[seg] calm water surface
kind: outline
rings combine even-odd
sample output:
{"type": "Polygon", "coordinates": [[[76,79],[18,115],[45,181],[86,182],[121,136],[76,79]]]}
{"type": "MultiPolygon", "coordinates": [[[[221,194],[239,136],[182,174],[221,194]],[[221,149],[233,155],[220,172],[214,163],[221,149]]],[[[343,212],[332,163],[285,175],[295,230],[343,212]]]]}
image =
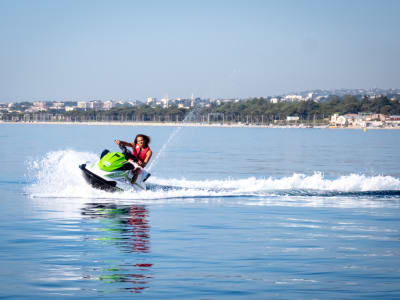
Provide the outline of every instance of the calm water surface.
{"type": "Polygon", "coordinates": [[[113,299],[137,297],[151,299],[366,299],[400,299],[400,132],[396,131],[369,130],[365,133],[359,130],[224,128],[33,125],[0,125],[0,183],[2,214],[0,221],[0,263],[0,299],[108,298],[113,299]],[[97,159],[99,153],[105,148],[116,151],[113,139],[129,140],[139,132],[152,136],[151,146],[155,154],[151,165],[150,190],[141,193],[128,192],[112,194],[91,189],[84,181],[77,166],[83,162],[97,159]]]}

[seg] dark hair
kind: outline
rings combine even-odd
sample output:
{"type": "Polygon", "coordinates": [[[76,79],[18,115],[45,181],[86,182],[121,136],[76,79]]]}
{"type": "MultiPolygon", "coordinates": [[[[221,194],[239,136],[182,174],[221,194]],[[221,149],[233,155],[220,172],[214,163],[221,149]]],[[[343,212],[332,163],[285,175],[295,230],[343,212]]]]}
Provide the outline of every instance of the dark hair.
{"type": "Polygon", "coordinates": [[[142,145],[146,148],[147,148],[149,143],[150,143],[150,137],[146,135],[142,134],[138,134],[135,138],[134,142],[135,146],[137,143],[137,139],[138,137],[142,137],[144,142],[143,144],[145,145],[142,145]]]}

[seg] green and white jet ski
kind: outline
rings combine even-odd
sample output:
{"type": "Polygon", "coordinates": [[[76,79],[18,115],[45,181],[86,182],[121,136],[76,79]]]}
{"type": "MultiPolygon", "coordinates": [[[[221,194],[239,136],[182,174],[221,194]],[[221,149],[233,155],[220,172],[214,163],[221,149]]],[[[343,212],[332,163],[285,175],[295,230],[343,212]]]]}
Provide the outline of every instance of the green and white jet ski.
{"type": "Polygon", "coordinates": [[[142,169],[135,183],[131,185],[131,180],[133,176],[133,172],[134,166],[131,160],[135,161],[136,159],[125,147],[120,146],[122,153],[118,152],[111,152],[105,149],[102,153],[99,161],[90,163],[90,162],[79,165],[79,167],[82,171],[84,177],[89,184],[95,188],[113,192],[116,191],[125,191],[134,189],[139,190],[146,190],[146,186],[145,181],[152,175],[145,170],[142,169]]]}

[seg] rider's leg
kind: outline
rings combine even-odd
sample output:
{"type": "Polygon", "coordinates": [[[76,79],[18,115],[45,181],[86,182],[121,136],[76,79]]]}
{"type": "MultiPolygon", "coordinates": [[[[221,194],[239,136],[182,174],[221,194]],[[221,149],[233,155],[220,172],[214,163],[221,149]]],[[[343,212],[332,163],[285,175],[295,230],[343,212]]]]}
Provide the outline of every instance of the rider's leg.
{"type": "Polygon", "coordinates": [[[137,169],[133,170],[133,176],[131,180],[131,184],[134,184],[136,181],[138,177],[140,170],[138,167],[137,169]]]}

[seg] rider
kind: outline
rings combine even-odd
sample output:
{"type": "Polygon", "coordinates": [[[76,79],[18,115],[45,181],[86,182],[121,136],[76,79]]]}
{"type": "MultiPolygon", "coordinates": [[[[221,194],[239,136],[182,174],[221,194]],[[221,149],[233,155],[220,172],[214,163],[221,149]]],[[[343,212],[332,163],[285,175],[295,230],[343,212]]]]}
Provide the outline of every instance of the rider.
{"type": "Polygon", "coordinates": [[[152,155],[152,151],[149,146],[150,141],[150,137],[146,135],[142,134],[138,134],[135,139],[132,143],[124,142],[126,141],[115,140],[116,145],[121,145],[127,147],[132,147],[132,154],[137,160],[137,162],[133,162],[134,167],[133,172],[133,176],[131,182],[133,185],[136,181],[138,176],[143,168],[146,166],[152,155]]]}

